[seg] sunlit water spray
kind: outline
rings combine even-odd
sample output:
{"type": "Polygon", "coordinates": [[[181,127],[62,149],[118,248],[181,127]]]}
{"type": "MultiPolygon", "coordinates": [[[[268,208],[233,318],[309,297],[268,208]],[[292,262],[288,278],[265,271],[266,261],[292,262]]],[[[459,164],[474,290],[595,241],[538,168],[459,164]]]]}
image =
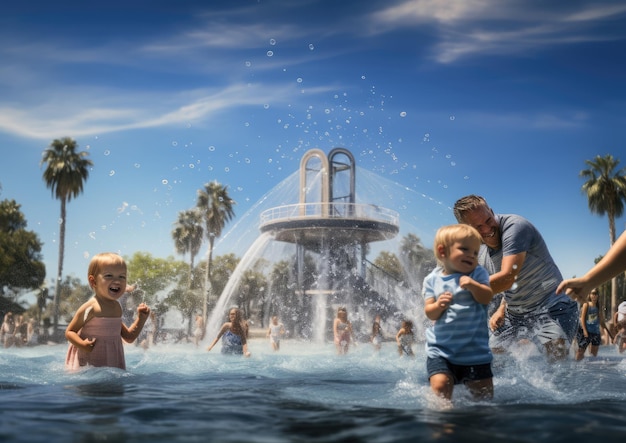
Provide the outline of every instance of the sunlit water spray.
{"type": "MultiPolygon", "coordinates": [[[[319,340],[330,337],[330,328],[337,305],[348,304],[349,316],[359,337],[366,339],[369,335],[374,315],[382,313],[387,321],[387,328],[396,329],[403,318],[412,319],[420,335],[425,321],[421,307],[420,290],[422,281],[433,262],[430,243],[436,227],[432,222],[433,214],[448,208],[441,208],[426,197],[356,166],[353,202],[355,208],[363,207],[375,214],[393,210],[400,215],[398,235],[378,235],[375,241],[369,241],[354,249],[354,244],[361,242],[362,230],[356,225],[339,227],[355,240],[348,240],[345,247],[334,245],[336,232],[318,233],[321,250],[299,250],[296,244],[281,240],[281,233],[269,235],[261,231],[261,214],[273,208],[287,208],[302,203],[304,210],[310,211],[316,208],[301,200],[315,197],[324,191],[323,177],[327,172],[306,170],[307,178],[303,186],[301,178],[304,170],[289,176],[261,198],[216,245],[216,251],[240,251],[251,245],[244,253],[240,263],[230,279],[208,321],[208,338],[212,337],[225,319],[226,311],[233,306],[242,307],[253,326],[267,328],[271,315],[279,315],[294,337],[319,340]],[[250,271],[262,273],[266,278],[260,292],[251,295],[246,289],[246,278],[250,271]],[[395,276],[376,262],[380,254],[395,257],[400,268],[395,276]],[[422,256],[417,259],[401,249],[407,235],[411,235],[422,256]],[[281,266],[289,282],[281,287],[277,287],[276,270],[281,266]],[[364,255],[360,263],[348,264],[351,253],[364,255]],[[298,283],[298,272],[308,273],[309,283],[298,283]],[[301,268],[315,268],[296,271],[294,262],[301,268]],[[414,222],[419,223],[420,229],[415,228],[414,222]]],[[[329,192],[344,195],[348,194],[350,185],[344,177],[339,176],[330,181],[342,189],[329,192]]],[[[327,221],[314,219],[311,226],[306,226],[294,235],[303,237],[316,228],[316,224],[327,221]]]]}

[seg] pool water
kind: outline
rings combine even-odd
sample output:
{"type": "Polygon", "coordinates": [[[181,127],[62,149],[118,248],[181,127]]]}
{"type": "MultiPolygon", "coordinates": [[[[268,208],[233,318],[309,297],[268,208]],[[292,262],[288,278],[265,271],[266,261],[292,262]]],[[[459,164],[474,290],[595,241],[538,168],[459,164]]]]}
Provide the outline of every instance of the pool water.
{"type": "Polygon", "coordinates": [[[0,349],[0,441],[15,442],[372,442],[436,441],[440,442],[503,441],[510,442],[623,441],[626,431],[626,364],[611,345],[601,347],[599,358],[550,365],[529,349],[521,348],[509,356],[497,355],[494,364],[495,397],[492,401],[472,402],[463,387],[456,386],[452,407],[445,408],[431,394],[426,377],[424,352],[419,346],[416,358],[399,357],[394,342],[386,342],[377,354],[369,343],[361,343],[344,356],[336,355],[333,345],[283,340],[280,352],[273,352],[265,339],[250,340],[251,358],[220,355],[219,345],[211,352],[191,344],[160,344],[146,350],[134,345],[126,346],[127,371],[109,368],[90,368],[69,374],[64,368],[66,345],[0,349]]]}

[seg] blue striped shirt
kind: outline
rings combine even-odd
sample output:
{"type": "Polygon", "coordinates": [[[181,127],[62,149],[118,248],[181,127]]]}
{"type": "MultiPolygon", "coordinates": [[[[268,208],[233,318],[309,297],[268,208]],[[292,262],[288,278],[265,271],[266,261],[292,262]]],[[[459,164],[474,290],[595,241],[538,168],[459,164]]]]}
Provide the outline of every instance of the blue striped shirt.
{"type": "MultiPolygon", "coordinates": [[[[476,301],[470,291],[464,289],[459,286],[460,273],[444,275],[441,267],[437,267],[425,278],[422,293],[425,301],[432,298],[437,299],[442,292],[453,292],[453,301],[437,320],[426,331],[426,352],[429,357],[442,357],[454,364],[467,366],[490,363],[493,358],[489,345],[489,337],[487,311],[487,306],[476,301]]],[[[482,266],[478,266],[469,276],[479,283],[489,285],[489,274],[482,266]]]]}

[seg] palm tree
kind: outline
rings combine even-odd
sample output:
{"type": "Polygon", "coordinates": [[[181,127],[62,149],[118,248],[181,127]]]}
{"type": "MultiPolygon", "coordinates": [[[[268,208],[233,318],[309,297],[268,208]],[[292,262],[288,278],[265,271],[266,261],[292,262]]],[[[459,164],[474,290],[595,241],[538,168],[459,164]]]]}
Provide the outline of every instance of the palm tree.
{"type": "Polygon", "coordinates": [[[53,318],[54,334],[57,332],[60,296],[63,266],[66,222],[66,205],[73,197],[75,198],[83,192],[83,185],[89,175],[89,169],[94,163],[87,158],[88,151],[76,152],[78,146],[75,140],[65,136],[65,138],[53,140],[49,147],[43,152],[40,166],[47,164],[42,176],[48,189],[50,188],[55,197],[61,201],[60,222],[58,271],[54,299],[54,314],[53,318]]]}
{"type": "Polygon", "coordinates": [[[234,217],[233,205],[237,203],[229,197],[227,190],[227,186],[223,186],[216,181],[204,185],[204,188],[198,191],[197,202],[197,206],[203,215],[205,223],[205,233],[209,243],[208,254],[207,273],[206,277],[207,285],[204,295],[203,313],[203,317],[206,325],[208,295],[210,288],[210,284],[213,250],[215,238],[220,237],[225,224],[234,217]]]}
{"type": "MultiPolygon", "coordinates": [[[[202,215],[197,209],[193,209],[180,212],[173,231],[172,236],[175,242],[175,247],[177,252],[183,255],[190,253],[190,276],[193,271],[195,258],[199,252],[201,247],[204,234],[204,229],[202,225],[202,215]]],[[[191,289],[192,285],[190,280],[189,288],[191,289]]]]}
{"type": "MultiPolygon", "coordinates": [[[[591,212],[602,216],[607,214],[609,223],[610,246],[614,244],[616,238],[615,225],[615,219],[621,217],[624,211],[624,201],[626,201],[626,168],[615,171],[619,163],[619,159],[614,159],[612,155],[608,154],[603,157],[597,155],[594,160],[586,160],[585,162],[589,168],[581,171],[580,176],[588,180],[582,185],[582,191],[585,192],[588,198],[588,205],[591,212]]],[[[617,303],[617,289],[616,278],[613,278],[611,284],[611,313],[615,312],[617,303]]]]}
{"type": "MultiPolygon", "coordinates": [[[[199,252],[201,247],[204,234],[204,229],[202,225],[202,215],[197,209],[193,209],[180,212],[173,231],[172,232],[172,238],[174,239],[176,251],[184,256],[185,254],[189,253],[190,259],[189,277],[187,291],[189,294],[194,288],[193,280],[194,270],[194,264],[195,258],[199,252]]],[[[189,310],[189,333],[191,328],[193,310],[189,310]]]]}

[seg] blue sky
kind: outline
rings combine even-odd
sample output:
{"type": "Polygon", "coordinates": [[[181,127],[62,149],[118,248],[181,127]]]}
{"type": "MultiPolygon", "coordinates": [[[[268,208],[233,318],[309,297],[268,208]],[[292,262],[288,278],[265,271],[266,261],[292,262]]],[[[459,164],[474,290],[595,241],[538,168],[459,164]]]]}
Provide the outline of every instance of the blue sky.
{"type": "MultiPolygon", "coordinates": [[[[348,147],[354,154],[358,167],[399,185],[411,196],[378,204],[399,210],[402,220],[414,220],[427,247],[437,226],[454,222],[450,208],[459,197],[471,193],[483,195],[497,212],[523,214],[539,227],[565,276],[582,275],[609,246],[608,219],[590,214],[578,174],[588,159],[612,153],[626,167],[626,4],[620,2],[456,0],[354,1],[233,0],[229,1],[13,2],[0,15],[0,198],[18,201],[31,229],[40,234],[49,281],[57,274],[59,205],[42,181],[41,154],[54,138],[71,136],[95,163],[82,195],[68,205],[65,272],[84,279],[90,255],[107,249],[127,255],[143,250],[161,258],[175,254],[170,234],[178,212],[195,206],[196,191],[212,179],[229,186],[238,218],[227,230],[252,208],[261,206],[269,191],[296,171],[303,153],[312,148],[348,147]]],[[[224,236],[216,253],[228,252],[232,237],[224,236]]],[[[626,217],[617,220],[617,234],[624,230],[626,217]]]]}

